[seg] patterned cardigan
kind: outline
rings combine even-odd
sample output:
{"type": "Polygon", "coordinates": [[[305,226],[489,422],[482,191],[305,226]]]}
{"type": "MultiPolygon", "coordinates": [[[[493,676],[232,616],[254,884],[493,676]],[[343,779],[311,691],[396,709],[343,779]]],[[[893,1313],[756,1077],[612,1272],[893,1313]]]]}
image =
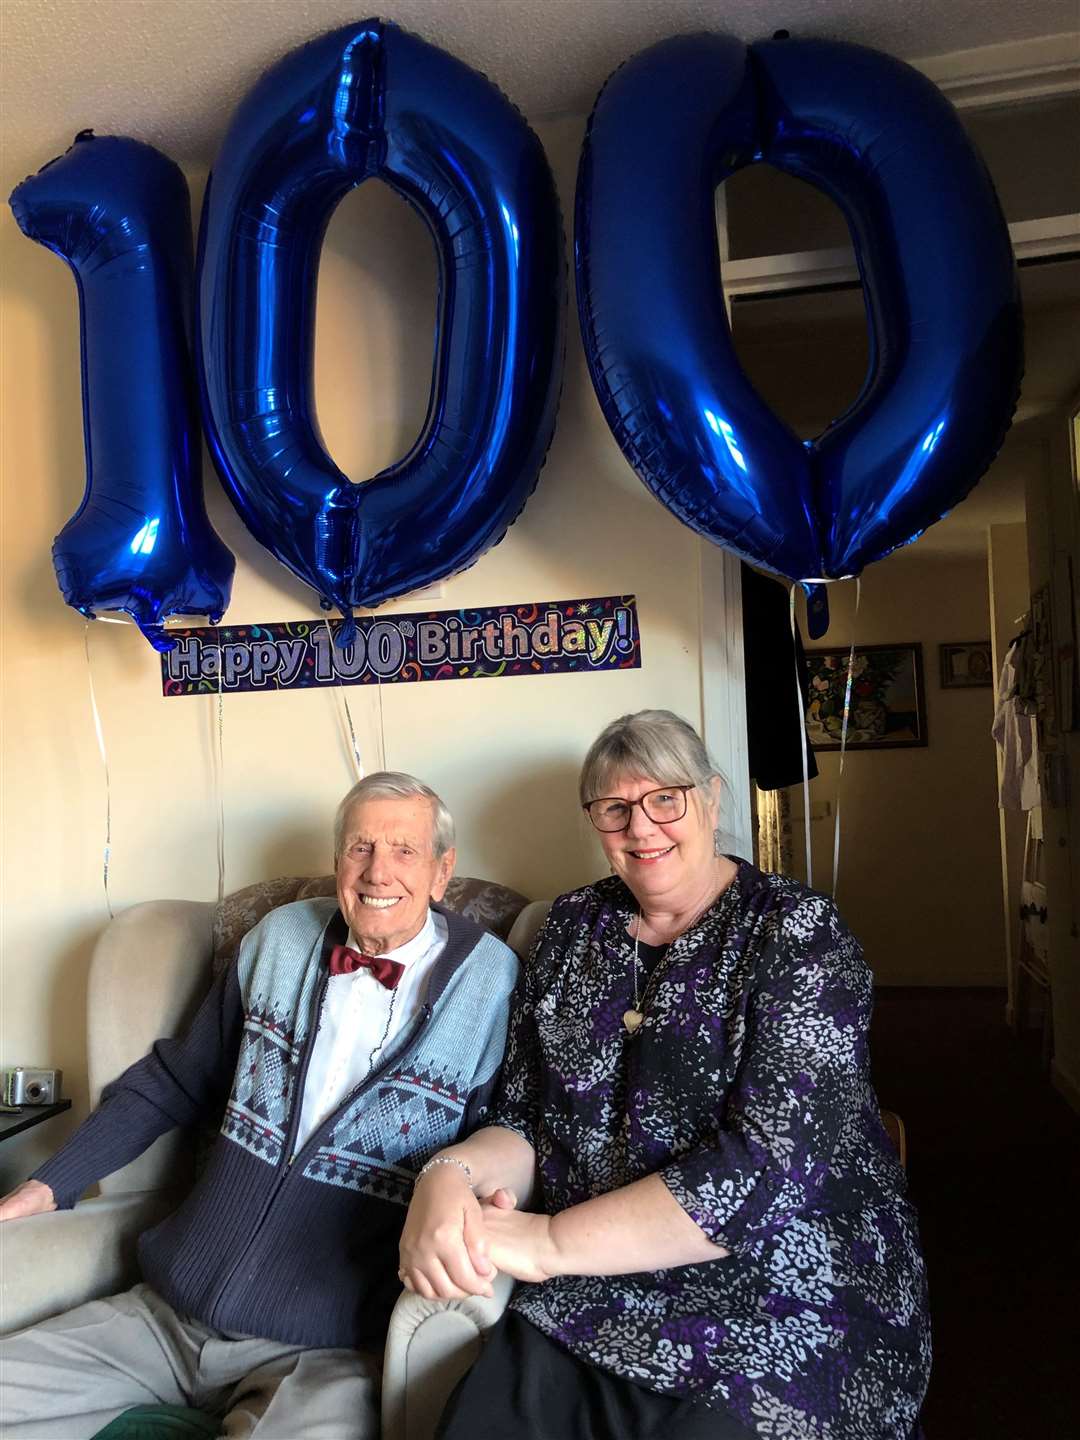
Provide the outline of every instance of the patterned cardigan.
{"type": "Polygon", "coordinates": [[[162,1041],[104,1090],[99,1107],[34,1175],[51,1186],[60,1207],[72,1205],[88,1184],[127,1163],[163,1132],[200,1121],[226,1104],[221,1130],[201,1177],[175,1213],[140,1238],[139,1257],[144,1278],[175,1308],[221,1330],[318,1347],[360,1346],[381,1336],[398,1293],[397,1246],[415,1173],[427,1157],[483,1123],[501,1058],[518,959],[504,943],[443,906],[448,943],[432,968],[424,1006],[373,1072],[297,1147],[296,1140],[304,1082],[328,978],[328,953],[348,932],[334,899],[309,899],[274,909],[245,937],[237,958],[218,978],[184,1037],[162,1041]]]}
{"type": "Polygon", "coordinates": [[[621,880],[612,877],[556,900],[515,996],[501,1085],[490,1120],[527,1138],[537,1148],[544,1211],[554,1213],[655,1172],[708,1237],[733,1253],[710,1263],[611,1277],[566,1276],[518,1288],[512,1305],[538,1328],[584,1360],[654,1391],[702,1400],[735,1416],[756,1435],[787,1440],[906,1440],[915,1434],[930,1358],[924,1267],[905,1180],[885,1132],[869,1076],[867,1031],[872,999],[871,973],[832,903],[794,882],[740,862],[736,880],[693,927],[673,942],[644,989],[644,1025],[630,1037],[620,1019],[633,1002],[633,945],[626,928],[638,907],[621,880]]]}

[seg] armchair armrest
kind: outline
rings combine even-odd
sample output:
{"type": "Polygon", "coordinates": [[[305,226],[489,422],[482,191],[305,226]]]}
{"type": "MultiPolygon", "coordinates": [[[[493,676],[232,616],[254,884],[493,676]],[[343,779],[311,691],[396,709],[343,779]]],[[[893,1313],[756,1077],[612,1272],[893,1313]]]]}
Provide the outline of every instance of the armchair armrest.
{"type": "Polygon", "coordinates": [[[508,936],[507,943],[522,960],[527,959],[531,952],[537,936],[546,918],[551,905],[550,900],[533,901],[524,907],[518,916],[508,936]]]}
{"type": "MultiPolygon", "coordinates": [[[[213,904],[161,899],[137,905],[119,914],[105,929],[94,948],[88,987],[88,1064],[91,1108],[98,1104],[102,1088],[143,1055],[157,1038],[181,1033],[211,984],[213,904]]],[[[191,1147],[189,1137],[177,1132],[165,1135],[127,1165],[100,1181],[101,1195],[117,1195],[191,1183],[191,1147]]]]}
{"type": "Polygon", "coordinates": [[[453,1389],[479,1355],[484,1333],[499,1320],[509,1301],[515,1281],[499,1273],[494,1282],[494,1299],[478,1296],[459,1301],[429,1301],[409,1292],[402,1292],[393,1312],[387,1335],[383,1373],[382,1440],[432,1440],[438,1421],[453,1389]]]}
{"type": "Polygon", "coordinates": [[[175,1196],[157,1190],[96,1198],[64,1210],[9,1221],[0,1225],[0,1332],[8,1334],[92,1299],[121,1291],[137,1280],[135,1246],[138,1235],[165,1214],[175,1203],[175,1196]]]}

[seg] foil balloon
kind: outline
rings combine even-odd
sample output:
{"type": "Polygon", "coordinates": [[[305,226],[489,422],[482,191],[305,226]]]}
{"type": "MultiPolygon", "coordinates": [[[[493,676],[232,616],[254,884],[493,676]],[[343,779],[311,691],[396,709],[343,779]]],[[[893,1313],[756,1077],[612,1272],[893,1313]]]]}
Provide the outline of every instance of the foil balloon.
{"type": "Polygon", "coordinates": [[[186,182],[178,167],[158,151],[134,140],[81,133],[66,153],[15,188],[9,202],[22,232],[60,255],[75,272],[80,302],[86,489],[81,505],[54,541],[53,559],[64,601],[91,619],[102,609],[127,612],[157,651],[174,648],[161,624],[171,614],[221,616],[228,602],[235,561],[209,525],[201,490],[201,453],[191,341],[193,270],[190,204],[186,182]]]}
{"type": "Polygon", "coordinates": [[[346,618],[338,640],[349,642],[353,606],[371,606],[466,567],[503,536],[534,487],[553,432],[564,336],[565,257],[557,195],[540,143],[517,111],[489,81],[442,51],[388,23],[370,19],[330,33],[288,55],[261,79],[238,108],[213,171],[203,214],[198,273],[201,368],[205,424],[223,484],[254,536],[346,618]],[[422,434],[404,458],[364,483],[352,484],[328,455],[318,430],[312,391],[313,324],[319,252],[329,216],[347,191],[373,177],[385,181],[414,206],[433,232],[440,268],[440,300],[431,402],[422,434]]]}
{"type": "Polygon", "coordinates": [[[948,102],[923,75],[882,53],[838,42],[777,40],[749,46],[723,35],[685,35],[650,47],[614,73],[596,101],[579,167],[575,243],[580,317],[590,372],[607,421],[637,474],[673,513],[704,536],[796,581],[846,577],[916,537],[966,495],[1000,448],[1018,398],[1022,361],[1022,330],[1016,275],[1007,228],[986,169],[948,102]],[[762,161],[817,186],[839,205],[849,224],[864,289],[871,358],[864,385],[855,403],[814,441],[801,442],[759,397],[736,359],[723,302],[713,200],[715,187],[739,168],[762,161]]]}

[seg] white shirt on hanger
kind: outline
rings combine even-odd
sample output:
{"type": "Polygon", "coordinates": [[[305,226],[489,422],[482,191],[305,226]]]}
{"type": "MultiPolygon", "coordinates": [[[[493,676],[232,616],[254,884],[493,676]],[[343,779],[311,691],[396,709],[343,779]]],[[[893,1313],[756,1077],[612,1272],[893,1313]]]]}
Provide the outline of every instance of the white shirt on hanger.
{"type": "MultiPolygon", "coordinates": [[[[366,968],[330,977],[307,1074],[294,1152],[301,1147],[318,1126],[378,1065],[402,1028],[415,1018],[424,1003],[430,971],[447,944],[448,928],[445,919],[430,908],[425,924],[415,937],[396,949],[380,953],[406,967],[394,991],[384,987],[366,968]]],[[[363,949],[350,931],[346,945],[359,952],[363,949]]]]}
{"type": "Polygon", "coordinates": [[[991,733],[1002,753],[1002,763],[999,788],[999,804],[1002,809],[1014,811],[1030,811],[1041,804],[1040,767],[1036,717],[1034,713],[1023,708],[1018,697],[1018,646],[1014,644],[1008,649],[997,684],[997,704],[991,733]]]}

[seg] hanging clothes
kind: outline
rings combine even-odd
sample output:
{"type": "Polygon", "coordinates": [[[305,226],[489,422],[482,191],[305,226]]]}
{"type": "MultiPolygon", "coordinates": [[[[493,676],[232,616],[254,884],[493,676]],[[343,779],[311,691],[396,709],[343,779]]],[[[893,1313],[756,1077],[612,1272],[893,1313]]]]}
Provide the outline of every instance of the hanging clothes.
{"type": "Polygon", "coordinates": [[[1025,690],[1030,671],[1029,634],[1025,631],[1015,638],[1007,651],[997,683],[997,704],[991,733],[1002,753],[999,798],[1000,808],[1013,811],[1029,811],[1041,804],[1037,723],[1034,705],[1025,690]]]}
{"type": "Polygon", "coordinates": [[[1021,709],[1029,713],[1037,711],[1039,671],[1039,656],[1030,622],[1030,613],[1026,612],[1019,622],[1022,627],[1010,642],[1007,658],[1011,655],[1015,673],[1014,690],[1021,709]]]}
{"type": "MultiPolygon", "coordinates": [[[[749,764],[750,775],[760,790],[772,790],[803,782],[803,767],[800,714],[805,718],[808,682],[803,647],[798,630],[792,639],[788,587],[742,564],[743,623],[749,764]],[[801,693],[801,708],[796,690],[796,673],[801,693]]],[[[807,741],[808,777],[818,776],[815,757],[807,741]]]]}

